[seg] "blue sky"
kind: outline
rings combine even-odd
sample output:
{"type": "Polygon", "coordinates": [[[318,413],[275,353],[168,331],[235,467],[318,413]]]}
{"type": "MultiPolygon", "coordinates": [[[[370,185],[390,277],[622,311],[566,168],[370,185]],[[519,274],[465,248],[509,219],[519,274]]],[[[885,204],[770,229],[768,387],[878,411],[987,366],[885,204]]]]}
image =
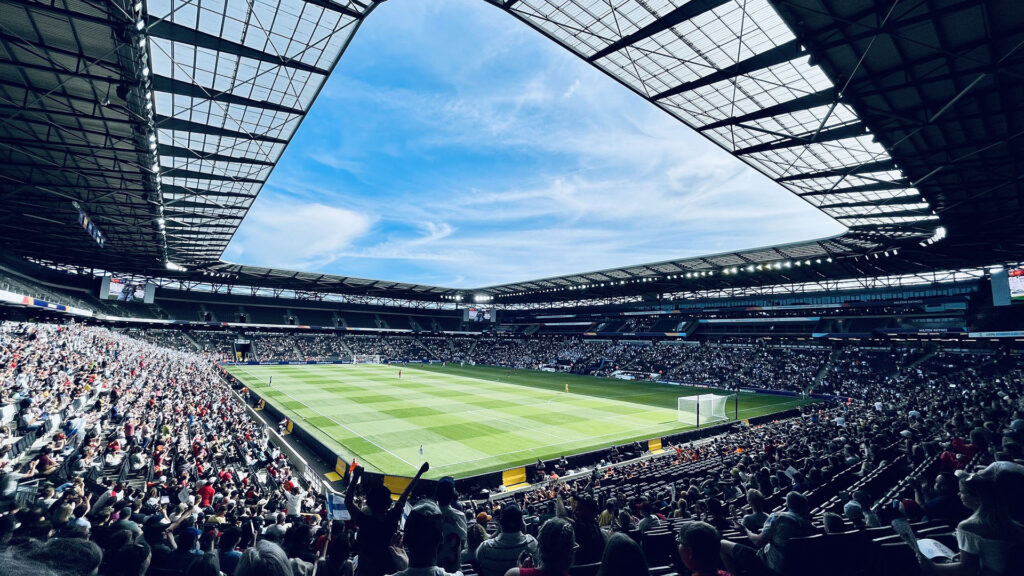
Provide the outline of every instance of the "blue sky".
{"type": "Polygon", "coordinates": [[[474,287],[809,239],[841,233],[839,225],[576,57],[482,0],[389,0],[372,13],[362,26],[223,256],[231,262],[454,287],[474,287]]]}

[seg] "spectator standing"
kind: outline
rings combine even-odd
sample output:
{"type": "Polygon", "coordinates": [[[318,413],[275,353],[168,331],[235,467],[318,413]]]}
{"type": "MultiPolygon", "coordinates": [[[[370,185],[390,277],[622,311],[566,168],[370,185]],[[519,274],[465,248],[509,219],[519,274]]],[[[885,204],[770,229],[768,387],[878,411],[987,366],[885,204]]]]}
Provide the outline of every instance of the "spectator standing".
{"type": "Polygon", "coordinates": [[[538,553],[538,542],[534,537],[523,533],[523,513],[517,504],[512,503],[505,506],[502,510],[499,519],[501,533],[494,538],[482,542],[476,551],[476,562],[482,576],[503,576],[510,569],[516,566],[520,559],[525,557],[536,558],[538,553]]]}
{"type": "Polygon", "coordinates": [[[425,500],[413,507],[405,523],[405,536],[404,540],[409,558],[409,567],[393,576],[461,576],[461,571],[449,572],[438,565],[438,552],[442,545],[444,516],[438,505],[431,501],[425,500]]]}

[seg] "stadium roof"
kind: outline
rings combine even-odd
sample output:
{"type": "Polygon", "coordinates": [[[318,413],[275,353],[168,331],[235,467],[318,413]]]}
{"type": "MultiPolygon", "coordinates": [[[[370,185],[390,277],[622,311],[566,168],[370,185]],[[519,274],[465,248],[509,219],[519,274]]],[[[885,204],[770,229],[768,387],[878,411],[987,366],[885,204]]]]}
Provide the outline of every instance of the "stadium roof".
{"type": "Polygon", "coordinates": [[[848,227],[849,232],[831,239],[498,286],[469,291],[241,266],[220,261],[221,254],[358,27],[377,4],[369,0],[216,0],[89,3],[81,0],[0,0],[4,16],[0,34],[0,233],[6,251],[40,259],[118,271],[197,279],[214,272],[240,284],[261,283],[298,290],[387,293],[400,297],[435,299],[465,292],[484,293],[508,301],[561,298],[552,289],[572,289],[572,298],[613,293],[666,291],[792,280],[743,273],[749,266],[824,259],[809,277],[899,273],[1021,259],[1021,103],[1024,72],[1024,12],[1011,0],[938,0],[882,6],[865,0],[487,0],[568,49],[848,227]],[[106,237],[103,248],[76,228],[81,209],[106,237]],[[164,270],[166,261],[189,270],[164,270]]]}

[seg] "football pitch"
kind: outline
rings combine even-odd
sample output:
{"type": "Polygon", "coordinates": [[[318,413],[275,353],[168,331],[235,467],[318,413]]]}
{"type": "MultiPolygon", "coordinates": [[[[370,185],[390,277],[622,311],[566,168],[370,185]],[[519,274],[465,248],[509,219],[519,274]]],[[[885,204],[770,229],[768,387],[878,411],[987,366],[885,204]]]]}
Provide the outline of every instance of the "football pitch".
{"type": "MultiPolygon", "coordinates": [[[[469,476],[636,440],[645,440],[692,428],[677,421],[677,397],[717,391],[663,384],[481,366],[397,365],[243,365],[226,367],[234,376],[348,461],[354,457],[369,471],[412,477],[423,460],[431,462],[428,477],[469,476]]],[[[792,397],[740,393],[738,418],[745,419],[786,410],[810,402],[792,397]]],[[[734,408],[730,400],[726,413],[732,419],[734,408]]]]}

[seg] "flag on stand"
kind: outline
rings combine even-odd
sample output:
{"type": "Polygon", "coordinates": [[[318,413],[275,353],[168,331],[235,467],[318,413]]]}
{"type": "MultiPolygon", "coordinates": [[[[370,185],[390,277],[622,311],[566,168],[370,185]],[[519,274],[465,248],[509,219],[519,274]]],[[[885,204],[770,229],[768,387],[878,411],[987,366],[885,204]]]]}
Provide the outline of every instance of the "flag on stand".
{"type": "Polygon", "coordinates": [[[328,511],[330,519],[333,520],[347,521],[351,519],[351,515],[345,506],[344,499],[340,494],[329,493],[327,496],[328,511]]]}

